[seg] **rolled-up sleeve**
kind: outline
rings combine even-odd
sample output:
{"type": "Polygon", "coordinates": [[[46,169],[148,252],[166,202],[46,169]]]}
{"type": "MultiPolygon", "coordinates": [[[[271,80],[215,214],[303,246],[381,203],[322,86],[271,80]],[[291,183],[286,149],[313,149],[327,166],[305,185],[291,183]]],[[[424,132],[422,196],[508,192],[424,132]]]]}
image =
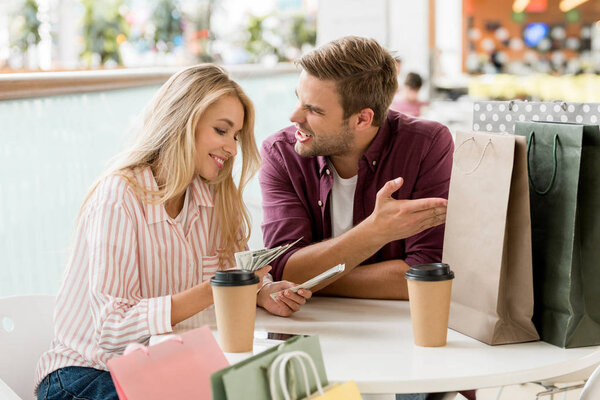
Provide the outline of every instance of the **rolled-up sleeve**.
{"type": "MultiPolygon", "coordinates": [[[[414,189],[411,196],[412,199],[435,197],[448,198],[448,194],[453,157],[454,145],[452,137],[448,129],[444,126],[440,126],[429,147],[424,154],[419,168],[419,172],[414,189]]],[[[405,260],[408,265],[413,265],[441,261],[445,224],[429,229],[406,239],[405,244],[405,260]]]]}
{"type": "Polygon", "coordinates": [[[262,146],[261,155],[263,160],[259,174],[259,178],[262,195],[263,217],[262,229],[264,245],[269,248],[290,243],[300,238],[301,240],[285,253],[280,256],[271,263],[274,280],[281,280],[285,265],[290,256],[302,247],[310,245],[313,239],[312,230],[312,221],[306,208],[297,193],[298,188],[294,184],[290,175],[287,171],[288,166],[284,163],[282,155],[272,143],[265,141],[262,146]]]}

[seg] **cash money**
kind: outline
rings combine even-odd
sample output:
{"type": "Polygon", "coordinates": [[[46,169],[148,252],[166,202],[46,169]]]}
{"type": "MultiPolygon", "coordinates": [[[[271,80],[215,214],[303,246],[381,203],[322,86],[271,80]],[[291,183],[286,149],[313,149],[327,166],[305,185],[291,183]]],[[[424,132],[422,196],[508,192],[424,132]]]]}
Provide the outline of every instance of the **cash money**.
{"type": "Polygon", "coordinates": [[[302,239],[302,237],[291,243],[270,249],[262,248],[264,249],[251,250],[236,252],[234,255],[237,268],[246,270],[255,271],[266,266],[302,239]]]}

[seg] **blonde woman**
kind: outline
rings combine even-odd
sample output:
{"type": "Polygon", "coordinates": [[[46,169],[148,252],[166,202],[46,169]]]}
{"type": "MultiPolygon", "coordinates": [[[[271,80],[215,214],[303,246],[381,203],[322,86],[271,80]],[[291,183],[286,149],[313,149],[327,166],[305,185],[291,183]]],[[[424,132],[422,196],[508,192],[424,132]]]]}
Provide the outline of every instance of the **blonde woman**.
{"type": "MultiPolygon", "coordinates": [[[[245,248],[250,234],[249,218],[242,200],[242,189],[256,171],[260,161],[253,133],[254,115],[253,105],[237,83],[232,81],[221,68],[213,65],[201,65],[188,68],[174,75],[161,88],[146,109],[142,125],[131,148],[123,153],[91,189],[80,210],[73,250],[57,300],[55,316],[55,337],[49,350],[41,356],[36,373],[37,399],[118,399],[107,368],[107,361],[121,353],[129,342],[147,343],[151,335],[171,332],[173,326],[211,305],[213,301],[209,278],[218,270],[232,267],[233,253],[245,248]],[[240,183],[236,186],[232,175],[232,166],[239,146],[242,154],[240,183]]],[[[304,290],[297,294],[287,291],[275,301],[268,294],[293,286],[290,282],[267,283],[258,294],[258,304],[274,314],[288,316],[299,309],[312,292],[304,290]]],[[[257,273],[262,279],[271,267],[265,267],[257,273]]]]}

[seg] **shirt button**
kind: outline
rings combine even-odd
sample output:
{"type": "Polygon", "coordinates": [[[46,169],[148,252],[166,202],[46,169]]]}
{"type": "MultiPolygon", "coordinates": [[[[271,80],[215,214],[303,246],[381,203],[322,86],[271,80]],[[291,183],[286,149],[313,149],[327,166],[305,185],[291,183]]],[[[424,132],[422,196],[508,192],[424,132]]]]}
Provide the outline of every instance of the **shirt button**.
{"type": "Polygon", "coordinates": [[[330,175],[330,170],[328,169],[326,169],[326,174],[329,175],[330,175]]]}
{"type": "Polygon", "coordinates": [[[319,200],[318,203],[319,206],[321,207],[323,204],[321,200],[319,200]]]}
{"type": "Polygon", "coordinates": [[[373,166],[375,166],[377,162],[376,160],[373,160],[372,163],[373,166]]]}

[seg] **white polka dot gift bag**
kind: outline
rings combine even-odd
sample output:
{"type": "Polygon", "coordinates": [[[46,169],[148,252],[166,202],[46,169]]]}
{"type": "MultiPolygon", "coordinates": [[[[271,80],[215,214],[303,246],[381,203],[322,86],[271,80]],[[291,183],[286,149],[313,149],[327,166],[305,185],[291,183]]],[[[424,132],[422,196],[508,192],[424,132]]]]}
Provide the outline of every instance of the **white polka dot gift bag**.
{"type": "Polygon", "coordinates": [[[596,125],[600,124],[600,103],[579,103],[558,101],[552,102],[532,102],[516,100],[509,101],[481,101],[475,102],[473,112],[473,131],[514,133],[514,126],[516,122],[533,121],[556,122],[596,125]]]}

